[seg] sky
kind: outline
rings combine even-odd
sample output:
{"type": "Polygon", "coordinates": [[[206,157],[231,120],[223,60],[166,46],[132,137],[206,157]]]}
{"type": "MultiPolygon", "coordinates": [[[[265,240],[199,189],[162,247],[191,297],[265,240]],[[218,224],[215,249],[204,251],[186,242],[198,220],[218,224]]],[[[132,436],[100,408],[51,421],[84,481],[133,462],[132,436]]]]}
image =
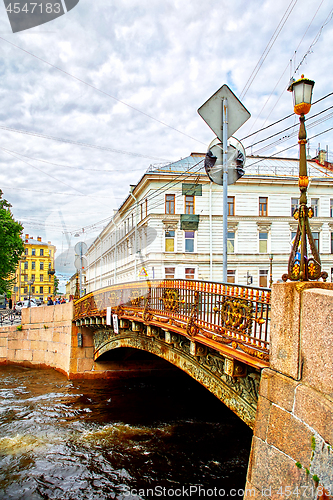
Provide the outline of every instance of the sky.
{"type": "Polygon", "coordinates": [[[291,77],[298,79],[302,74],[315,81],[312,107],[307,119],[307,132],[310,139],[310,155],[315,157],[318,144],[333,151],[332,130],[325,132],[333,126],[330,109],[333,105],[332,84],[333,10],[331,0],[205,0],[130,0],[94,1],[80,0],[75,7],[60,17],[39,26],[13,33],[4,4],[0,3],[0,49],[1,53],[0,108],[0,189],[11,204],[14,217],[23,223],[24,232],[55,244],[57,248],[56,268],[60,274],[73,273],[73,246],[79,241],[89,242],[95,238],[128,194],[130,184],[136,184],[149,166],[185,158],[192,152],[205,152],[214,135],[196,110],[225,83],[251,113],[251,118],[234,134],[242,142],[248,154],[289,157],[298,157],[297,136],[298,120],[293,113],[292,95],[286,91],[291,77]],[[263,131],[253,133],[289,115],[290,117],[263,131]]]}

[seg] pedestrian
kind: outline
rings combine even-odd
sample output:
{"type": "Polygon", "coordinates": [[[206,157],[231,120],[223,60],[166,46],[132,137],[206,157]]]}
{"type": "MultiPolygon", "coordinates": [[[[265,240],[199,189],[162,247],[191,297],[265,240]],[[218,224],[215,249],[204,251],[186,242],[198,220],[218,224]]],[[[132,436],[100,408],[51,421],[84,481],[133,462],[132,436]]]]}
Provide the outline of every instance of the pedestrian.
{"type": "Polygon", "coordinates": [[[51,297],[48,297],[48,301],[47,303],[48,307],[49,305],[53,305],[53,302],[51,297]]]}
{"type": "Polygon", "coordinates": [[[9,298],[9,309],[11,310],[13,305],[12,302],[12,298],[9,298]]]}

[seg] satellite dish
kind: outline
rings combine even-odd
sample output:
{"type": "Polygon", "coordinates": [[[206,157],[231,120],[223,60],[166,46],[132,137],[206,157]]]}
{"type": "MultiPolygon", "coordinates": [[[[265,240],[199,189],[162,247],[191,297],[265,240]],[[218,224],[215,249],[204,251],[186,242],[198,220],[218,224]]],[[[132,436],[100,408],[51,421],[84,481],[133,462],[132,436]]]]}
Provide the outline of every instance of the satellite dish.
{"type": "Polygon", "coordinates": [[[87,249],[87,244],[84,242],[77,242],[74,248],[76,254],[80,255],[84,255],[86,253],[87,249]]]}
{"type": "Polygon", "coordinates": [[[87,269],[87,266],[88,262],[86,257],[82,256],[82,257],[79,256],[75,258],[74,264],[76,269],[79,270],[83,270],[83,271],[87,269]]]}
{"type": "MultiPolygon", "coordinates": [[[[240,141],[233,137],[228,138],[227,156],[228,176],[228,185],[233,184],[242,176],[245,174],[244,168],[246,157],[245,150],[240,141]]],[[[211,181],[219,185],[223,185],[223,149],[222,144],[218,138],[215,138],[210,144],[204,162],[206,172],[211,181]]]]}

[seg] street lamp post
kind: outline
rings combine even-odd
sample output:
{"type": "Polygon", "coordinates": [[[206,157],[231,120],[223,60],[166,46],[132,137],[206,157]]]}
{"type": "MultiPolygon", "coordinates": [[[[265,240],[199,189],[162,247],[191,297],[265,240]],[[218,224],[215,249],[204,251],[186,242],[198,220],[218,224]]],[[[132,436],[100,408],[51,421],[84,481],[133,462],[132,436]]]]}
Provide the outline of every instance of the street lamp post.
{"type": "Polygon", "coordinates": [[[313,87],[315,82],[305,78],[303,74],[300,79],[292,82],[287,90],[293,92],[294,108],[294,113],[300,116],[299,141],[299,178],[298,182],[300,193],[299,207],[294,213],[294,217],[298,222],[297,232],[289,259],[288,268],[288,273],[282,276],[283,281],[302,281],[317,280],[321,277],[325,282],[328,276],[327,273],[321,271],[321,263],[319,253],[314,241],[310,227],[309,220],[313,215],[313,209],[307,206],[307,190],[309,182],[307,171],[306,150],[306,142],[305,115],[310,111],[313,87]],[[307,239],[310,246],[312,257],[308,259],[307,250],[307,239]],[[300,258],[297,254],[299,250],[300,245],[300,258]]]}
{"type": "Polygon", "coordinates": [[[272,270],[273,258],[273,254],[270,254],[270,278],[269,285],[271,289],[273,281],[272,274],[272,270]]]}
{"type": "Polygon", "coordinates": [[[29,296],[28,307],[31,307],[31,286],[33,285],[34,281],[35,280],[30,280],[29,282],[28,280],[29,290],[29,296]]]}

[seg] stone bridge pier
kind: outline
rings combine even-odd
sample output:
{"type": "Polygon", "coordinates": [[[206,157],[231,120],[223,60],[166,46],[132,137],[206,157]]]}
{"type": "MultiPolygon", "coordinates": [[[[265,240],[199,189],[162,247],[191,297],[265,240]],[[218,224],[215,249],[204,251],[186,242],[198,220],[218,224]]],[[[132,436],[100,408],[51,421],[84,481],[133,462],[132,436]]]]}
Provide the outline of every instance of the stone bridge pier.
{"type": "Polygon", "coordinates": [[[260,383],[258,405],[244,498],[287,499],[323,499],[333,498],[333,306],[333,292],[331,283],[285,283],[273,285],[272,294],[270,352],[270,367],[263,369],[260,383]]]}

